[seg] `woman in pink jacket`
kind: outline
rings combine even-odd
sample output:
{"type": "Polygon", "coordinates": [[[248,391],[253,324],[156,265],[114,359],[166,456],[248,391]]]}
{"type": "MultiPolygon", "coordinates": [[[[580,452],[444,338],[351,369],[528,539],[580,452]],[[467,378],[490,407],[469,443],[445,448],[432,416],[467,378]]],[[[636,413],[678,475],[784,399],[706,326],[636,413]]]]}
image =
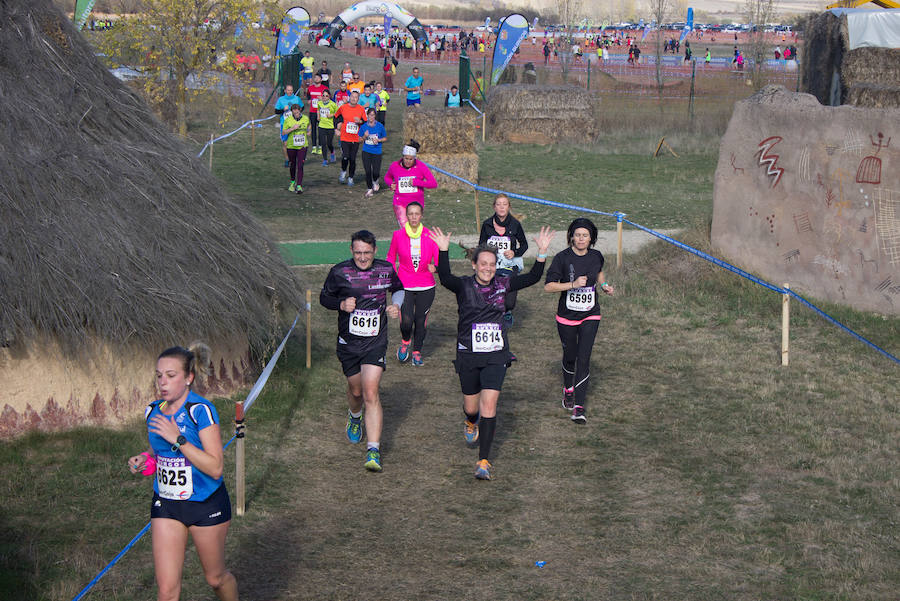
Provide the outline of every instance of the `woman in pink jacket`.
{"type": "Polygon", "coordinates": [[[393,265],[399,264],[397,273],[404,287],[405,294],[402,306],[400,327],[402,340],[396,356],[400,362],[406,361],[412,348],[412,361],[415,366],[423,365],[421,351],[425,337],[427,317],[435,297],[435,280],[433,274],[436,269],[438,254],[438,246],[430,237],[430,231],[421,223],[423,212],[421,204],[412,200],[405,208],[405,222],[400,229],[393,233],[386,259],[393,265]]]}
{"type": "Polygon", "coordinates": [[[384,177],[384,181],[389,184],[394,193],[393,198],[393,208],[398,222],[402,227],[407,221],[405,207],[412,202],[417,202],[424,208],[424,188],[437,188],[437,183],[429,168],[423,163],[416,160],[419,145],[415,140],[411,140],[403,149],[401,160],[391,164],[384,177]]]}

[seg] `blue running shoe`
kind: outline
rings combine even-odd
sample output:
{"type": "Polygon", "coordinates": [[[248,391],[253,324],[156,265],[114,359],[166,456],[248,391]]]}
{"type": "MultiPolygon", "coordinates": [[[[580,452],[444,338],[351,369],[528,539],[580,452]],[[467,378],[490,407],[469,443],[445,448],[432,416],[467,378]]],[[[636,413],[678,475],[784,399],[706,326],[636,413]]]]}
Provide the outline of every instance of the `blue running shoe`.
{"type": "Polygon", "coordinates": [[[478,461],[476,465],[475,478],[483,480],[491,480],[491,472],[492,466],[487,459],[483,459],[478,461]]]}
{"type": "Polygon", "coordinates": [[[355,444],[360,442],[362,437],[362,418],[356,418],[349,416],[346,428],[346,432],[349,442],[355,444]]]}
{"type": "Polygon", "coordinates": [[[413,351],[412,356],[412,364],[415,366],[423,366],[424,364],[420,351],[413,351]]]}
{"type": "Polygon", "coordinates": [[[324,161],[323,159],[322,166],[327,166],[328,164],[328,162],[326,158],[324,161]]]}
{"type": "Polygon", "coordinates": [[[377,472],[383,471],[381,461],[380,450],[375,448],[369,448],[366,455],[365,468],[370,471],[377,472]]]}
{"type": "Polygon", "coordinates": [[[478,442],[479,434],[479,429],[477,423],[470,423],[467,418],[464,422],[464,434],[467,445],[473,445],[478,442]]]}
{"type": "Polygon", "coordinates": [[[404,362],[409,358],[409,353],[410,341],[405,341],[401,340],[401,344],[397,352],[397,357],[400,362],[404,362]]]}

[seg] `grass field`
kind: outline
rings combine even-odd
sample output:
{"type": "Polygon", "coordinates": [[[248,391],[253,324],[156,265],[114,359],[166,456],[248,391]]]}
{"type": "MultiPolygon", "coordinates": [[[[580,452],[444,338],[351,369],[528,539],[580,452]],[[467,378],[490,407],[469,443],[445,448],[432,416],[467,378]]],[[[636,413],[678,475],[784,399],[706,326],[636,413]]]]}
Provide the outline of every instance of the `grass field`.
{"type": "MultiPolygon", "coordinates": [[[[899,583],[898,367],[801,307],[793,312],[791,367],[780,368],[780,297],[672,247],[658,243],[626,258],[625,268],[607,272],[619,294],[607,300],[593,359],[588,427],[574,428],[560,405],[559,343],[552,318],[557,299],[535,287],[520,293],[511,343],[520,360],[509,372],[500,402],[494,481],[480,482],[471,477],[477,455],[463,444],[461,402],[453,365],[456,314],[453,296],[440,289],[429,322],[424,368],[389,360],[381,391],[385,408],[384,473],[365,473],[362,448],[345,442],[345,385],[334,356],[335,314],[313,306],[313,369],[303,368],[303,330],[291,339],[284,358],[247,418],[248,514],[233,521],[226,552],[245,599],[265,601],[312,599],[830,599],[896,599],[899,583]]],[[[0,599],[70,600],[148,521],[149,480],[128,474],[125,459],[146,445],[144,426],[138,420],[122,430],[87,428],[61,434],[34,434],[0,445],[0,599]]],[[[481,183],[605,210],[621,210],[650,227],[684,227],[683,240],[707,251],[716,136],[651,130],[641,133],[609,133],[596,147],[481,147],[481,183]],[[682,158],[647,159],[660,135],[667,135],[682,158]]],[[[271,129],[252,153],[246,135],[215,146],[214,169],[232,195],[266,223],[279,240],[345,240],[350,231],[366,225],[383,240],[393,227],[387,194],[365,201],[364,186],[338,187],[336,168],[308,164],[307,194],[291,195],[271,129]]],[[[143,538],[86,598],[94,600],[148,599],[155,596],[149,537],[143,538]]],[[[437,193],[428,197],[426,223],[474,233],[473,194],[437,193]]],[[[900,345],[900,321],[825,304],[829,313],[896,354],[900,345]]],[[[561,228],[572,214],[515,202],[529,232],[545,222],[561,228]]],[[[183,599],[212,599],[191,548],[185,566],[183,599]]],[[[303,285],[318,290],[328,266],[296,267],[303,285]]],[[[398,155],[399,110],[389,117],[388,157],[398,155]]],[[[235,400],[217,399],[226,438],[235,400]]],[[[226,480],[233,493],[233,453],[227,452],[226,480]]],[[[391,351],[400,336],[392,323],[391,351]]]]}

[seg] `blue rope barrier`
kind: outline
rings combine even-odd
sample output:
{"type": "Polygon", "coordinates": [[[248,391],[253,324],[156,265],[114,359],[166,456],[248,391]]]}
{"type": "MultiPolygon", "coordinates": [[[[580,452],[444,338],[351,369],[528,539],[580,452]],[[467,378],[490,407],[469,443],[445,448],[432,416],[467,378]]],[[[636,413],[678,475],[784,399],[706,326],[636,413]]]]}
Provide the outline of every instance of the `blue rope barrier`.
{"type": "MultiPolygon", "coordinates": [[[[250,125],[266,121],[278,116],[280,115],[272,115],[263,119],[254,119],[246,122],[235,130],[213,139],[211,143],[214,143],[232,136],[250,125]]],[[[197,154],[197,158],[201,157],[210,145],[210,142],[206,142],[201,151],[197,154]]]]}
{"type": "Polygon", "coordinates": [[[472,103],[471,99],[466,99],[466,102],[480,115],[485,114],[472,103]]]}
{"type": "Polygon", "coordinates": [[[720,267],[779,294],[788,294],[812,310],[826,320],[896,363],[900,364],[900,358],[880,347],[837,320],[794,291],[772,284],[720,259],[659,232],[626,219],[626,215],[618,211],[610,213],[588,208],[571,205],[480,186],[435,166],[428,164],[430,168],[442,174],[464,183],[477,190],[497,194],[502,193],[510,197],[544,205],[607,216],[616,218],[617,222],[623,222],[671,244],[685,251],[695,255],[720,267]]]}
{"type": "Polygon", "coordinates": [[[136,536],[117,554],[115,558],[94,577],[87,586],[82,589],[73,599],[73,601],[78,601],[83,598],[110,569],[134,546],[145,533],[149,530],[151,524],[149,521],[136,536]]]}

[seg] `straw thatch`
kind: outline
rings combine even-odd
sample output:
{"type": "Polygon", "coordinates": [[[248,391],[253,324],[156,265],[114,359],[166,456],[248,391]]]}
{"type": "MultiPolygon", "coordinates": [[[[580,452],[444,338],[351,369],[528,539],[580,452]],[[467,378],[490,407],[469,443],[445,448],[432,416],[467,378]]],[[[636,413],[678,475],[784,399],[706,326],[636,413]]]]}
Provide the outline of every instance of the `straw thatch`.
{"type": "MultiPolygon", "coordinates": [[[[475,152],[469,153],[422,153],[418,157],[428,164],[435,166],[474,183],[478,182],[479,157],[475,152]]],[[[470,190],[470,186],[437,172],[433,172],[440,190],[470,190]]]]}
{"type": "Polygon", "coordinates": [[[82,354],[98,341],[122,345],[135,342],[158,349],[163,344],[238,334],[253,344],[262,345],[271,329],[275,304],[299,306],[295,280],[264,230],[249,214],[226,197],[218,183],[184,143],[166,131],[137,96],[118,81],[96,60],[93,50],[50,0],[10,0],[0,4],[0,104],[5,114],[0,136],[0,327],[5,346],[24,349],[41,340],[54,340],[68,355],[82,354]]]}
{"type": "Polygon", "coordinates": [[[407,110],[404,121],[403,134],[403,140],[415,139],[421,145],[420,152],[445,154],[450,153],[473,153],[475,148],[476,114],[471,110],[456,108],[442,108],[428,109],[416,108],[407,110]]]}
{"type": "Polygon", "coordinates": [[[544,144],[568,141],[583,141],[592,139],[598,134],[591,96],[584,89],[573,86],[538,86],[521,84],[517,85],[497,85],[490,91],[486,108],[489,135],[494,141],[502,142],[544,144]]]}
{"type": "Polygon", "coordinates": [[[868,107],[887,107],[900,105],[900,97],[895,98],[900,80],[900,49],[863,47],[850,50],[846,15],[839,17],[829,11],[808,17],[805,28],[806,36],[804,50],[801,54],[801,90],[812,94],[824,105],[849,104],[868,107]]]}

